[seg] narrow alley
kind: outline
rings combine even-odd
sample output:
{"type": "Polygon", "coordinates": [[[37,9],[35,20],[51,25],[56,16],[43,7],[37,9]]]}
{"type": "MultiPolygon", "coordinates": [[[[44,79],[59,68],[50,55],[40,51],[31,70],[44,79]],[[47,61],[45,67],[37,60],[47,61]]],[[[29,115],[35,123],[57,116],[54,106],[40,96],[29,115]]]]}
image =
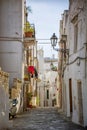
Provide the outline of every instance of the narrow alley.
{"type": "Polygon", "coordinates": [[[10,127],[10,130],[85,130],[85,128],[79,126],[73,123],[69,120],[65,118],[64,117],[62,114],[59,114],[57,108],[35,108],[37,109],[32,109],[28,111],[23,113],[24,114],[17,115],[17,117],[12,120],[10,120],[12,123],[12,127],[10,127]]]}

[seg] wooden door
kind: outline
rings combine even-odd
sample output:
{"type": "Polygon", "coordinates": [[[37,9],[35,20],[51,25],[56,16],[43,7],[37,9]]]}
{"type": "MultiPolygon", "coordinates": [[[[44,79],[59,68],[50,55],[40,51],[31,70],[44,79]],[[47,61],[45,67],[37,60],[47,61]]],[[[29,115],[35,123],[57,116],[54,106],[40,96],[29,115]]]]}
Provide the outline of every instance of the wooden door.
{"type": "Polygon", "coordinates": [[[69,79],[69,93],[70,105],[70,112],[72,115],[72,79],[69,79]]]}
{"type": "Polygon", "coordinates": [[[82,85],[81,81],[78,81],[77,83],[78,95],[78,107],[79,119],[79,123],[82,124],[83,124],[83,106],[82,93],[82,85]]]}

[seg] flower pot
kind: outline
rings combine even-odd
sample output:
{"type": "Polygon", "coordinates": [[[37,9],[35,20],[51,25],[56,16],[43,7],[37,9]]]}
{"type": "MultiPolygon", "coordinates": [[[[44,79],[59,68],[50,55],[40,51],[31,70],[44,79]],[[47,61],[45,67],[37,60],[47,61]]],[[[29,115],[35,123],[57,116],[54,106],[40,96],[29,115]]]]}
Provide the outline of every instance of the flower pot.
{"type": "Polygon", "coordinates": [[[26,81],[30,80],[28,78],[24,78],[25,82],[26,81]]]}
{"type": "Polygon", "coordinates": [[[25,32],[25,37],[32,37],[33,32],[25,32]]]}

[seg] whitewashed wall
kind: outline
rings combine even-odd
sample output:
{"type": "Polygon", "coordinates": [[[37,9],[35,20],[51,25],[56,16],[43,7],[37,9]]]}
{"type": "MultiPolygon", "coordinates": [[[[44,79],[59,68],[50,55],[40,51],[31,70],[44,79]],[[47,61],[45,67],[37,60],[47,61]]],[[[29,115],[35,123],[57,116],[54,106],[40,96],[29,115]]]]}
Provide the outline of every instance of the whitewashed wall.
{"type": "Polygon", "coordinates": [[[66,105],[67,109],[67,116],[70,116],[70,107],[69,90],[69,79],[72,79],[72,110],[72,121],[78,124],[85,126],[87,126],[87,110],[86,112],[87,104],[87,72],[87,60],[86,62],[85,57],[87,57],[87,51],[84,44],[85,43],[87,44],[87,13],[87,1],[85,0],[84,1],[80,0],[78,1],[80,2],[74,0],[70,6],[69,19],[69,36],[68,38],[70,50],[69,53],[69,64],[66,68],[64,75],[64,83],[66,87],[67,103],[66,105]],[[82,97],[83,107],[83,123],[82,125],[79,121],[79,113],[78,96],[78,89],[77,82],[80,81],[81,81],[82,85],[82,97]],[[77,13],[78,15],[78,42],[77,51],[78,52],[74,53],[74,32],[73,23],[71,23],[71,21],[76,15],[77,13]],[[78,57],[80,57],[80,60],[73,61],[78,57]]]}
{"type": "Polygon", "coordinates": [[[38,95],[39,105],[40,107],[44,107],[44,92],[45,94],[44,85],[44,54],[43,49],[39,49],[37,53],[38,63],[38,78],[40,79],[40,83],[39,81],[37,85],[38,87],[38,95]]]}
{"type": "Polygon", "coordinates": [[[0,0],[0,20],[1,18],[0,23],[0,65],[4,71],[9,72],[10,74],[10,87],[12,87],[13,78],[18,77],[16,78],[22,79],[23,65],[23,45],[22,41],[23,31],[23,0],[0,0]]]}
{"type": "Polygon", "coordinates": [[[9,74],[8,74],[5,72],[1,71],[1,68],[0,71],[0,130],[5,129],[3,128],[8,128],[10,124],[9,123],[9,92],[8,94],[9,86],[9,74]]]}

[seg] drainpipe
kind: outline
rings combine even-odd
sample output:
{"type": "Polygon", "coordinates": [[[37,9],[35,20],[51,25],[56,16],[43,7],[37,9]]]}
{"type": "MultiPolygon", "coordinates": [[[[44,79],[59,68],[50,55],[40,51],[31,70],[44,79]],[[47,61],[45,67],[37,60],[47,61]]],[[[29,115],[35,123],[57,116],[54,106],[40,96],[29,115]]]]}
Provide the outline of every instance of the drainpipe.
{"type": "MultiPolygon", "coordinates": [[[[87,61],[86,61],[86,58],[87,58],[87,42],[86,43],[84,43],[84,46],[85,46],[85,80],[87,78],[87,61]]],[[[86,30],[86,36],[87,36],[87,30],[86,30]]],[[[87,41],[87,40],[86,41],[87,41]]]]}
{"type": "MultiPolygon", "coordinates": [[[[86,25],[86,37],[85,50],[85,57],[87,57],[87,23],[86,25]]],[[[86,75],[85,73],[85,78],[87,78],[87,62],[85,58],[85,71],[86,75]]],[[[86,24],[87,22],[87,13],[86,14],[86,24]]],[[[87,0],[86,2],[86,6],[87,6],[87,0]]],[[[87,8],[86,7],[86,12],[87,12],[87,8]]]]}
{"type": "MultiPolygon", "coordinates": [[[[86,25],[87,21],[87,13],[85,13],[85,16],[84,16],[86,19],[86,23],[85,21],[86,27],[86,36],[85,34],[86,38],[86,43],[84,43],[85,53],[85,57],[87,57],[87,23],[86,25]]],[[[85,80],[87,77],[87,62],[85,58],[85,80]]],[[[85,0],[86,3],[85,4],[87,5],[87,2],[85,0]]],[[[87,8],[86,11],[84,11],[87,12],[87,8]]]]}
{"type": "MultiPolygon", "coordinates": [[[[85,88],[84,93],[86,97],[87,91],[86,93],[87,89],[86,87],[87,83],[87,60],[86,62],[87,58],[87,23],[86,25],[87,21],[87,13],[86,15],[87,10],[85,10],[85,12],[84,16],[86,21],[85,20],[86,31],[85,38],[84,49],[85,57],[84,61],[85,59],[84,64],[84,80],[83,78],[84,83],[85,87],[84,85],[85,88]]],[[[85,118],[87,118],[87,112],[84,112],[84,110],[83,110],[84,118],[84,127],[87,123],[87,120],[86,122],[85,118]]],[[[85,97],[83,101],[84,105],[83,109],[85,108],[86,108],[87,104],[86,98],[85,97]]],[[[87,3],[85,3],[85,5],[86,7],[87,3]]]]}
{"type": "MultiPolygon", "coordinates": [[[[84,43],[85,55],[85,64],[84,62],[85,66],[84,72],[85,71],[84,73],[85,79],[84,78],[85,84],[85,91],[87,90],[86,88],[87,82],[87,60],[86,62],[87,58],[87,23],[86,25],[87,21],[87,12],[86,14],[87,10],[86,8],[85,12],[85,16],[84,16],[86,20],[85,24],[86,26],[86,32],[85,39],[86,43],[84,43]]],[[[86,122],[85,118],[87,118],[87,112],[83,112],[84,114],[84,126],[87,124],[87,120],[86,122]]],[[[84,105],[86,109],[87,104],[86,97],[85,99],[84,105]]],[[[85,2],[85,9],[87,5],[87,1],[85,0],[86,4],[85,2]]],[[[85,95],[86,96],[87,92],[85,92],[85,95]]]]}

